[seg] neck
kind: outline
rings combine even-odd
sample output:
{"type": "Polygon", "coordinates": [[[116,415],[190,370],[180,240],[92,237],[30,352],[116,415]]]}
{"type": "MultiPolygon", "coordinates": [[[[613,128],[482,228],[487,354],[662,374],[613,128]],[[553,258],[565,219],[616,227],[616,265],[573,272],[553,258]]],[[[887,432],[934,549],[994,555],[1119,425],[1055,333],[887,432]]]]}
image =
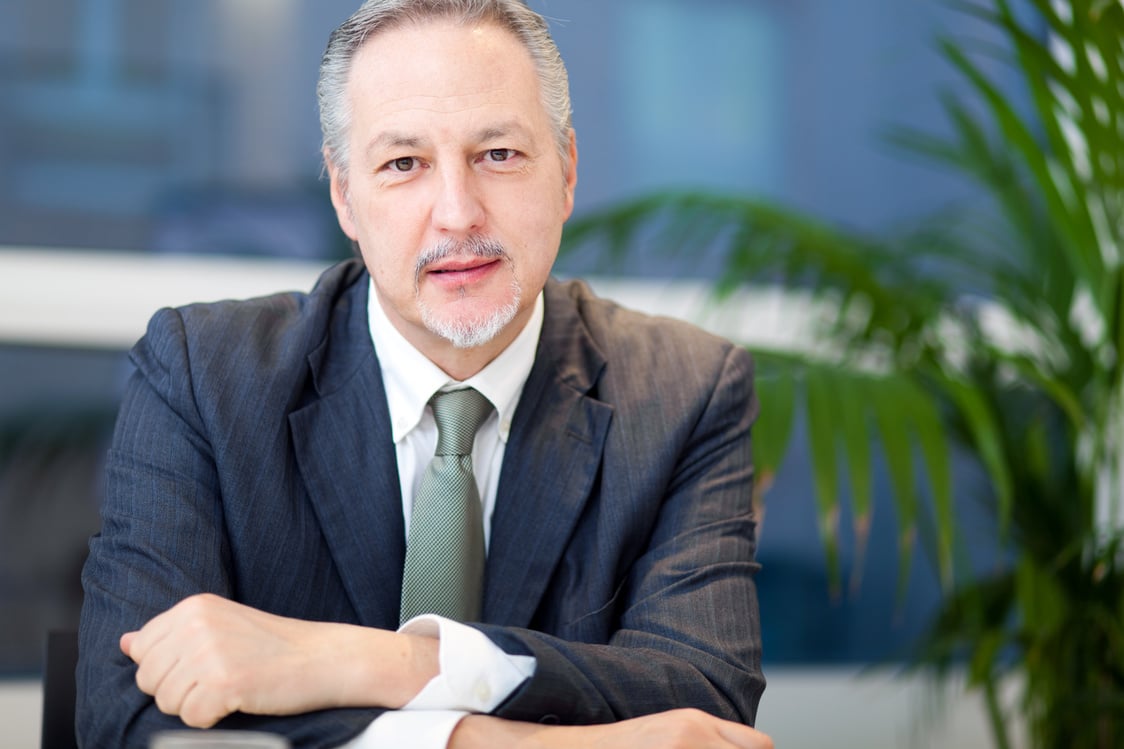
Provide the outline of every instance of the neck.
{"type": "Polygon", "coordinates": [[[455,380],[462,382],[477,374],[496,358],[514,339],[514,335],[500,342],[498,337],[487,344],[469,349],[457,348],[443,339],[438,347],[424,347],[415,345],[421,352],[443,371],[455,380]]]}
{"type": "Polygon", "coordinates": [[[409,343],[452,378],[458,381],[464,381],[477,374],[495,359],[514,342],[530,320],[533,310],[533,306],[521,311],[492,339],[481,345],[468,348],[456,347],[448,340],[426,329],[399,330],[409,343]]]}

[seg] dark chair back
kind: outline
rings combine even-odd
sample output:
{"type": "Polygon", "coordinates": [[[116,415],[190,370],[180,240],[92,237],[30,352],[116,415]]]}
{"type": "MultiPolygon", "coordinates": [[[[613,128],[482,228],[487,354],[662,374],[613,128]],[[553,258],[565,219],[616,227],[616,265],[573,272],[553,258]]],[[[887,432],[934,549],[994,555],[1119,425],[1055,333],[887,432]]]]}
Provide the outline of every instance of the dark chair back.
{"type": "Polygon", "coordinates": [[[43,678],[43,703],[41,741],[41,749],[77,749],[75,722],[76,681],[75,672],[78,656],[78,636],[76,631],[52,631],[47,634],[46,653],[43,678]]]}

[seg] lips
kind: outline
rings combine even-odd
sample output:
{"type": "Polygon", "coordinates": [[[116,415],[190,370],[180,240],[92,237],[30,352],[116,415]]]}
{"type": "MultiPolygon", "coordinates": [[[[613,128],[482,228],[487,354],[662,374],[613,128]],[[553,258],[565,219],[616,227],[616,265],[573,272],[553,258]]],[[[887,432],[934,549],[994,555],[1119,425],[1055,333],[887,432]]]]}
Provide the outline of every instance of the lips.
{"type": "Polygon", "coordinates": [[[427,272],[441,274],[467,272],[499,262],[493,258],[475,258],[452,259],[436,263],[427,268],[427,272]]]}
{"type": "Polygon", "coordinates": [[[451,258],[434,263],[425,269],[426,275],[433,280],[439,283],[460,286],[468,285],[482,280],[501,263],[498,258],[489,258],[469,257],[467,258],[451,258]]]}

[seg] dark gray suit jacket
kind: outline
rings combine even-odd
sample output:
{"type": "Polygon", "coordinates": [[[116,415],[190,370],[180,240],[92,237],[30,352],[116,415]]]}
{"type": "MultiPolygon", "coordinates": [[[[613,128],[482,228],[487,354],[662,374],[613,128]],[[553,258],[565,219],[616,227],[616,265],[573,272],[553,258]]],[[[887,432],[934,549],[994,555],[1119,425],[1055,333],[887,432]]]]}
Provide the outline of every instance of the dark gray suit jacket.
{"type": "MultiPolygon", "coordinates": [[[[685,324],[632,313],[593,296],[584,284],[551,282],[546,286],[544,326],[534,365],[515,414],[496,499],[480,629],[507,652],[537,657],[537,671],[494,714],[520,720],[581,724],[611,721],[688,705],[752,724],[762,690],[749,432],[757,408],[748,353],[685,324]]],[[[361,263],[351,259],[327,271],[312,292],[161,310],[131,354],[137,369],[124,400],[108,461],[102,527],[85,566],[77,722],[80,739],[89,747],[143,746],[152,730],[179,726],[134,686],[135,666],[118,651],[118,638],[192,593],[213,592],[280,615],[393,629],[397,626],[405,539],[399,482],[384,390],[367,322],[368,277],[361,263]]],[[[284,718],[235,715],[219,725],[282,732],[298,747],[338,745],[364,728],[381,711],[348,709],[284,718]]]]}

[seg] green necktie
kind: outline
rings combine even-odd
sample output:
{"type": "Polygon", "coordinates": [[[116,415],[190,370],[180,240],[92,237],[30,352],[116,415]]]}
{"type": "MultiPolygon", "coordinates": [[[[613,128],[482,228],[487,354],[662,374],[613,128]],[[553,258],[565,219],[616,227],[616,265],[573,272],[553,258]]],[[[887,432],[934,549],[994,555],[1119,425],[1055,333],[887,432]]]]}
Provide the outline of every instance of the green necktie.
{"type": "Polygon", "coordinates": [[[413,504],[403,576],[400,621],[404,622],[419,614],[436,614],[458,621],[473,621],[479,618],[482,596],[484,557],[482,507],[472,468],[472,449],[476,432],[494,408],[477,390],[468,388],[436,394],[430,401],[438,428],[438,437],[435,455],[425,472],[413,504]]]}

